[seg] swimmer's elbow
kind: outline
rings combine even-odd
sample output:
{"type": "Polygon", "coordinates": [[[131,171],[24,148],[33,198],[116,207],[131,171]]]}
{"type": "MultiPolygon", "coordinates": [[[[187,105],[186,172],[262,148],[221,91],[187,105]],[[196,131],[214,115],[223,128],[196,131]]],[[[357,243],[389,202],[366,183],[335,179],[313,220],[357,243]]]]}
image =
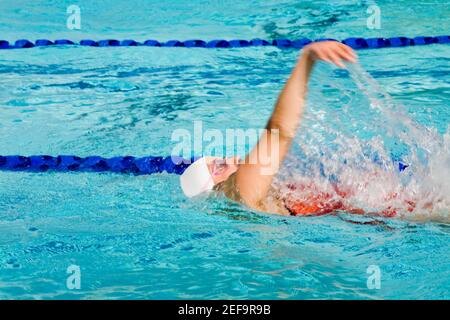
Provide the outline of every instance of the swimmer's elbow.
{"type": "Polygon", "coordinates": [[[275,118],[271,118],[268,123],[267,128],[270,131],[275,130],[279,133],[278,134],[281,139],[286,139],[291,140],[295,137],[296,131],[296,126],[293,126],[287,125],[281,121],[280,121],[275,118]]]}

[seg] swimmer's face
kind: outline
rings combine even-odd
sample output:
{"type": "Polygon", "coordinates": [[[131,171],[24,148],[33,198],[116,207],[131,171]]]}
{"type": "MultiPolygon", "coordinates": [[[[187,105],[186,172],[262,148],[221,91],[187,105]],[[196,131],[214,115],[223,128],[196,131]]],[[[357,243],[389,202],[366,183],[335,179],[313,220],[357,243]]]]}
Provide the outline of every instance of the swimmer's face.
{"type": "Polygon", "coordinates": [[[212,157],[207,160],[208,164],[208,168],[213,178],[214,184],[220,183],[228,179],[231,175],[237,171],[239,163],[240,157],[236,156],[237,157],[220,158],[212,157]]]}

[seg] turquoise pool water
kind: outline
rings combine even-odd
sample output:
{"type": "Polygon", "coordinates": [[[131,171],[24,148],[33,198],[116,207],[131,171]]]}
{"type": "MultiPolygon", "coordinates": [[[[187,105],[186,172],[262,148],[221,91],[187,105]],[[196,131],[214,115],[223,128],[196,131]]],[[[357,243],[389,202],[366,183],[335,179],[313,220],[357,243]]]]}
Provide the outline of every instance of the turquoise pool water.
{"type": "MultiPolygon", "coordinates": [[[[356,184],[369,180],[362,168],[381,161],[385,166],[386,175],[361,190],[356,201],[378,205],[380,193],[404,185],[407,195],[429,199],[438,210],[421,221],[354,216],[345,213],[311,218],[275,216],[251,211],[221,199],[188,201],[182,196],[176,175],[140,176],[85,173],[40,173],[0,172],[0,299],[87,299],[91,298],[156,299],[272,299],[396,299],[450,299],[450,245],[448,179],[450,167],[448,126],[450,119],[450,52],[448,44],[359,51],[360,64],[372,77],[357,68],[350,73],[319,64],[314,72],[305,120],[281,176],[292,180],[323,167],[343,180],[356,184]],[[66,284],[69,265],[80,266],[81,289],[69,289],[66,284]],[[380,289],[367,288],[369,265],[381,269],[380,289]],[[401,177],[393,168],[397,160],[415,164],[401,177]],[[379,93],[384,91],[392,98],[391,102],[379,93]]],[[[297,51],[259,48],[217,50],[168,48],[111,48],[59,47],[0,51],[0,154],[63,154],[115,156],[120,155],[169,155],[172,149],[171,134],[175,128],[193,128],[192,120],[202,120],[206,128],[263,128],[277,96],[297,56],[297,51]]],[[[92,39],[119,38],[145,39],[234,38],[297,38],[444,35],[450,33],[448,4],[438,1],[378,1],[382,16],[380,31],[366,28],[368,1],[272,1],[77,1],[81,9],[81,30],[66,29],[66,9],[72,1],[1,1],[0,38],[7,40],[49,38],[92,39]]]]}

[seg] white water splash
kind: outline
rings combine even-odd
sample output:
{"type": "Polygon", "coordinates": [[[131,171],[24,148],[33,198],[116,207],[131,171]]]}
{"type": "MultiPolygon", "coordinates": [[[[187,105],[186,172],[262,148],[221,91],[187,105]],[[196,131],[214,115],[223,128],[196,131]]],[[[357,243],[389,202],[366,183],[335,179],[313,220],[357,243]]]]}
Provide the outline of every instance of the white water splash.
{"type": "Polygon", "coordinates": [[[352,91],[336,82],[317,92],[313,89],[309,96],[308,111],[298,134],[296,149],[290,155],[276,183],[283,193],[302,201],[311,195],[310,189],[297,189],[294,193],[286,187],[286,182],[294,182],[301,185],[314,186],[316,191],[333,195],[332,199],[344,201],[349,208],[362,208],[365,212],[378,213],[395,212],[397,216],[415,219],[449,221],[450,203],[450,129],[442,136],[433,128],[428,128],[417,123],[381,87],[360,65],[351,65],[348,70],[356,88],[352,91]],[[399,159],[393,160],[393,154],[400,158],[401,162],[410,165],[404,172],[399,171],[399,159]],[[329,96],[341,95],[338,100],[329,96]]]}

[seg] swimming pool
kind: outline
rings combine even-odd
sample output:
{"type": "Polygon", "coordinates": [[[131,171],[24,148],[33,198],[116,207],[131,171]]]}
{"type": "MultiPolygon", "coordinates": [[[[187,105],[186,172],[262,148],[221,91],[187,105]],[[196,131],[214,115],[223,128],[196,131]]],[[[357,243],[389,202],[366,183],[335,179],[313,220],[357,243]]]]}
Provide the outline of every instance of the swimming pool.
{"type": "MultiPolygon", "coordinates": [[[[0,172],[0,299],[78,299],[101,298],[141,299],[309,299],[450,298],[450,236],[448,223],[372,218],[344,214],[306,218],[273,216],[251,211],[222,199],[191,201],[184,199],[175,175],[132,176],[103,173],[50,173],[0,172]],[[69,265],[81,267],[81,288],[72,290],[66,284],[69,265]],[[381,289],[371,289],[367,286],[369,265],[381,269],[381,289]]],[[[263,127],[298,52],[271,47],[218,50],[172,48],[97,48],[64,46],[60,47],[0,51],[0,154],[63,154],[115,156],[169,155],[172,149],[171,134],[175,128],[193,128],[192,119],[202,120],[206,128],[236,128],[263,127]]],[[[382,29],[370,30],[366,26],[368,2],[338,1],[331,8],[327,1],[164,1],[80,1],[82,24],[81,31],[66,29],[66,9],[72,2],[35,1],[18,5],[11,1],[1,1],[0,31],[6,40],[49,38],[187,39],[307,37],[312,38],[362,36],[434,35],[449,34],[448,5],[439,1],[378,1],[382,14],[382,29]]],[[[307,169],[333,155],[335,135],[343,136],[352,174],[357,168],[352,146],[363,147],[379,138],[385,143],[380,151],[375,143],[363,163],[377,152],[377,158],[387,159],[382,150],[395,161],[408,159],[403,141],[417,141],[418,146],[441,152],[434,171],[416,171],[426,191],[444,198],[443,203],[448,205],[448,126],[450,118],[449,92],[450,52],[448,45],[423,46],[359,51],[361,65],[393,99],[393,104],[377,98],[377,93],[363,93],[355,83],[354,78],[370,88],[370,80],[357,70],[352,74],[320,64],[314,73],[305,123],[287,165],[289,174],[307,169]],[[406,116],[418,124],[403,139],[389,136],[387,128],[394,122],[402,132],[406,116]],[[385,109],[372,109],[375,100],[385,109]]],[[[429,168],[429,158],[423,164],[415,163],[415,168],[429,168]]],[[[448,207],[443,206],[442,217],[448,217],[448,207]]],[[[389,186],[390,180],[374,187],[389,186]]]]}

